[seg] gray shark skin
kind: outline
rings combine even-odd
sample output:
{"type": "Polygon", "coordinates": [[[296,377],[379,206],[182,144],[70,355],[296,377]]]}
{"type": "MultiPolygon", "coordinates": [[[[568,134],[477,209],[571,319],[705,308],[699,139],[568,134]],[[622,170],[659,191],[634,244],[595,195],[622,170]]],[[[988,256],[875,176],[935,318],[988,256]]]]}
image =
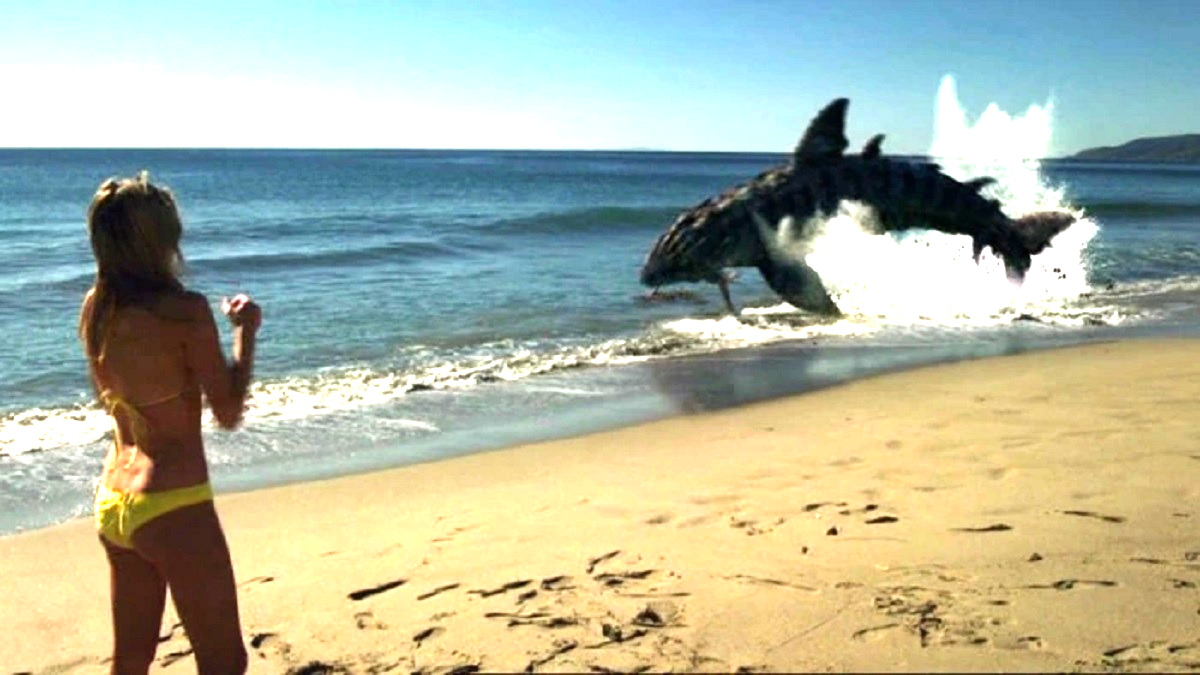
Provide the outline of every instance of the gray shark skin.
{"type": "Polygon", "coordinates": [[[984,177],[961,183],[943,173],[937,164],[893,160],[881,155],[882,134],[872,137],[859,154],[846,155],[844,128],[848,99],[838,98],[818,112],[798,144],[791,160],[680,213],[649,251],[640,272],[640,283],[653,287],[682,282],[717,283],[729,312],[738,315],[729,296],[727,267],[757,267],[769,287],[794,306],[815,313],[834,315],[840,313],[817,273],[798,256],[786,253],[785,246],[812,235],[802,230],[814,215],[833,213],[844,199],[873,206],[877,216],[876,234],[897,230],[926,229],[971,236],[976,263],[982,250],[989,247],[1004,260],[1008,277],[1020,282],[1031,265],[1031,257],[1048,247],[1051,239],[1076,221],[1070,213],[1040,212],[1012,220],[1001,212],[998,201],[981,196],[978,191],[995,180],[984,177]]]}

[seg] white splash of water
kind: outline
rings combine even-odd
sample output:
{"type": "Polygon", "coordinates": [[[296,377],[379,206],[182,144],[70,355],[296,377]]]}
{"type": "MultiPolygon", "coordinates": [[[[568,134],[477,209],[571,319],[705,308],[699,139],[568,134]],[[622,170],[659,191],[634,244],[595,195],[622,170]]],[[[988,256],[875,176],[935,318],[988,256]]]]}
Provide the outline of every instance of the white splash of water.
{"type": "Polygon", "coordinates": [[[111,428],[111,422],[106,413],[98,407],[87,407],[80,405],[56,409],[44,409],[36,408],[0,416],[0,457],[10,457],[41,450],[99,442],[105,439],[111,428]]]}
{"type": "Polygon", "coordinates": [[[784,304],[768,308],[743,308],[741,319],[728,315],[718,319],[687,318],[674,320],[663,325],[665,329],[709,343],[712,349],[745,347],[787,340],[833,336],[847,337],[867,335],[875,331],[876,327],[850,319],[840,320],[831,324],[815,324],[800,326],[779,319],[781,315],[793,314],[795,310],[784,304]]]}
{"type": "Polygon", "coordinates": [[[1012,218],[1032,211],[1065,208],[1063,189],[1048,184],[1041,173],[1041,159],[1050,154],[1053,119],[1053,102],[1048,100],[1044,105],[1031,104],[1023,114],[1014,117],[1000,109],[997,104],[991,102],[972,125],[958,99],[956,83],[952,76],[946,75],[939,86],[935,108],[934,137],[928,154],[941,165],[947,175],[962,181],[981,176],[990,176],[998,180],[982,192],[999,200],[1003,211],[1012,218]]]}
{"type": "MultiPolygon", "coordinates": [[[[972,258],[970,237],[918,230],[884,236],[865,233],[860,225],[874,217],[869,207],[843,202],[837,214],[816,225],[820,233],[811,242],[806,262],[821,275],[832,296],[845,313],[876,317],[886,323],[928,321],[951,325],[986,325],[1006,322],[1019,315],[1063,314],[1064,323],[1073,323],[1070,312],[1062,312],[1064,305],[1090,290],[1087,280],[1086,246],[1099,230],[1096,224],[1084,217],[1054,239],[1051,247],[1035,257],[1023,284],[1015,284],[1006,278],[1002,260],[987,249],[976,266],[972,258]]],[[[1000,200],[1004,211],[1012,217],[1043,210],[1068,210],[1082,216],[1064,200],[1063,189],[1047,184],[1038,160],[1049,152],[1053,105],[1032,105],[1024,114],[1012,117],[992,103],[973,125],[957,100],[954,80],[948,75],[939,87],[934,138],[930,153],[948,175],[963,180],[990,175],[998,181],[984,190],[987,195],[1000,200]]]]}

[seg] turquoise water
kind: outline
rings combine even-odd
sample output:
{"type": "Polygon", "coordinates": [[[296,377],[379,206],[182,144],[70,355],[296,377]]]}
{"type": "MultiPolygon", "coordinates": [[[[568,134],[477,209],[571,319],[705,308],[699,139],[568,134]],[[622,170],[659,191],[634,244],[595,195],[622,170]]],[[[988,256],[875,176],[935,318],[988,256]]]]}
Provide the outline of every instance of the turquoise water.
{"type": "Polygon", "coordinates": [[[1012,287],[995,259],[972,265],[969,240],[932,233],[876,238],[857,231],[853,209],[832,220],[812,259],[848,316],[834,323],[784,306],[749,270],[732,287],[748,318],[743,324],[724,316],[715,287],[691,287],[674,302],[647,302],[636,271],[651,243],[680,209],[756,174],[782,156],[752,154],[563,152],[188,150],[0,150],[0,515],[0,533],[52,523],[84,512],[109,427],[94,407],[74,330],[78,304],[93,274],[82,213],[99,180],[144,169],[176,192],[185,220],[186,283],[211,298],[248,290],[265,311],[256,384],[245,431],[207,434],[215,481],[220,489],[237,489],[450,456],[514,442],[595,429],[797,391],[889,368],[1125,335],[1196,332],[1200,311],[1200,167],[1059,163],[1010,167],[1016,176],[1035,176],[1040,187],[1031,193],[1020,178],[1002,178],[1000,186],[1036,207],[1081,209],[1085,217],[1038,258],[1024,287],[1012,287]]]}

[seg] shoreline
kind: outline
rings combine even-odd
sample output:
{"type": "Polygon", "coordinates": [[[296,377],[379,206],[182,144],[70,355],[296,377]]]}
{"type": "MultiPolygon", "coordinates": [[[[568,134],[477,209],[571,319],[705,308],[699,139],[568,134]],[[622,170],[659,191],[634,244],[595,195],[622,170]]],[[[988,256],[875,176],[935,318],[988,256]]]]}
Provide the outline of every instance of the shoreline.
{"type": "MultiPolygon", "coordinates": [[[[483,670],[789,670],[1186,670],[1200,668],[1200,384],[1199,339],[1159,339],[1099,343],[938,365],[864,378],[815,392],[608,431],[362,474],[217,496],[234,559],[252,672],[276,673],[322,663],[328,672],[364,672],[374,667],[438,673],[473,666],[483,670]]],[[[89,522],[83,520],[0,538],[0,571],[7,580],[0,599],[0,664],[34,672],[103,672],[109,636],[105,562],[89,522]]],[[[154,672],[190,670],[186,641],[169,607],[154,672]]]]}
{"type": "MultiPolygon", "coordinates": [[[[1020,332],[977,342],[879,345],[803,340],[778,342],[574,372],[569,371],[476,390],[469,395],[498,406],[496,413],[455,420],[458,426],[423,437],[350,446],[345,456],[271,455],[269,463],[240,465],[233,468],[212,464],[212,479],[218,494],[234,494],[436,462],[528,444],[560,440],[658,421],[806,394],[860,380],[944,364],[1125,339],[1200,334],[1200,327],[1148,326],[1141,331],[1124,327],[1090,334],[1020,332]],[[599,381],[604,394],[561,400],[542,410],[531,409],[527,401],[541,398],[538,388],[577,387],[582,377],[585,389],[599,381]],[[513,405],[509,399],[523,399],[526,403],[513,405]]],[[[39,530],[90,517],[91,496],[77,489],[53,495],[55,508],[81,514],[49,522],[39,518],[0,515],[0,538],[39,530]]],[[[423,419],[440,405],[459,405],[454,399],[433,401],[455,392],[417,393],[421,400],[400,405],[415,405],[416,419],[423,419]]],[[[236,449],[246,428],[233,433],[215,432],[205,439],[211,453],[236,449]]],[[[397,412],[402,419],[413,413],[397,412]]]]}

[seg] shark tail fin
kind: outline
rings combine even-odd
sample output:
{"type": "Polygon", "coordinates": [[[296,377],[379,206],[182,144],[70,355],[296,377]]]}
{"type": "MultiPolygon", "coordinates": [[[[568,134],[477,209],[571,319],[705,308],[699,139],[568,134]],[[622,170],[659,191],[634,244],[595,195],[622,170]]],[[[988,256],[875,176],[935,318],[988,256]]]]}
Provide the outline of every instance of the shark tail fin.
{"type": "Polygon", "coordinates": [[[1043,251],[1054,237],[1076,221],[1076,217],[1070,213],[1045,211],[1032,213],[1012,221],[1011,235],[999,251],[1005,262],[1007,274],[1011,279],[1021,280],[1031,264],[1031,257],[1043,251]]]}
{"type": "Polygon", "coordinates": [[[1048,211],[1029,214],[1014,221],[1014,226],[1020,239],[1030,254],[1035,255],[1041,252],[1050,244],[1050,240],[1075,222],[1077,218],[1070,213],[1048,211]]]}

